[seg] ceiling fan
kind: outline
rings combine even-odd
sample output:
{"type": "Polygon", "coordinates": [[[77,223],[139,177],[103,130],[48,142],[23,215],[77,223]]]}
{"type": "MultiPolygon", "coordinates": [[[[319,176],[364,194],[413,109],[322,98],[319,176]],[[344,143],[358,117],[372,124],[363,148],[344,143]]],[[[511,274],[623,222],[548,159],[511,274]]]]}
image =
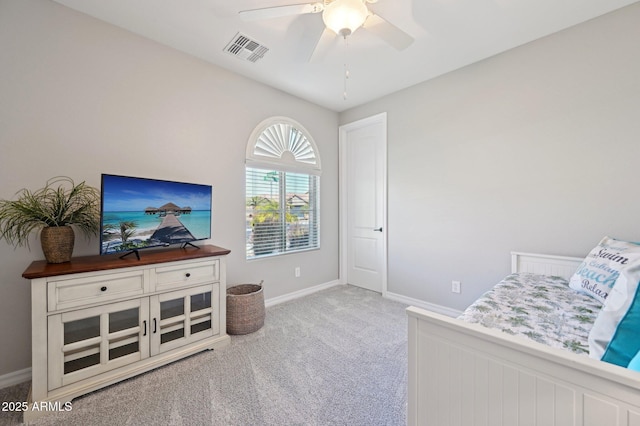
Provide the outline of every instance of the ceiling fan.
{"type": "Polygon", "coordinates": [[[373,12],[368,8],[367,4],[376,2],[379,0],[323,0],[311,3],[299,3],[245,10],[238,12],[242,20],[251,21],[295,15],[314,14],[321,13],[324,26],[319,26],[307,28],[307,33],[301,38],[302,48],[306,61],[310,61],[322,42],[326,43],[337,35],[346,38],[358,29],[361,28],[379,37],[397,50],[403,50],[413,43],[413,37],[373,12]]]}

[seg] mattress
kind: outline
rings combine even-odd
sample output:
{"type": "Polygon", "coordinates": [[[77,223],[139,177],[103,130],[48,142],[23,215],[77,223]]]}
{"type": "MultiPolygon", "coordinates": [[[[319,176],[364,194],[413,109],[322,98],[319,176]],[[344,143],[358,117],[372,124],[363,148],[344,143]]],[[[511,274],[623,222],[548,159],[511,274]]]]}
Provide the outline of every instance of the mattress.
{"type": "Polygon", "coordinates": [[[513,273],[505,278],[466,309],[459,319],[491,328],[498,329],[510,334],[523,336],[548,346],[565,349],[578,354],[588,354],[588,334],[595,319],[602,306],[600,302],[591,297],[571,289],[566,280],[560,277],[525,273],[513,273]]]}

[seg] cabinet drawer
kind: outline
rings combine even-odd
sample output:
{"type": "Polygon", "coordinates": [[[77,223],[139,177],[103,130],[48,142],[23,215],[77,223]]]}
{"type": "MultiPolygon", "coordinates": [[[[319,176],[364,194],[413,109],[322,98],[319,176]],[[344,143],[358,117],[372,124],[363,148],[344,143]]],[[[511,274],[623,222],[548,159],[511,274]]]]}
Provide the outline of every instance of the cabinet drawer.
{"type": "Polygon", "coordinates": [[[219,260],[212,261],[200,261],[187,264],[183,263],[179,265],[155,268],[155,291],[178,288],[192,285],[194,284],[215,282],[219,280],[219,260]]]}
{"type": "Polygon", "coordinates": [[[53,311],[82,306],[141,295],[145,292],[144,279],[145,272],[142,270],[120,273],[68,279],[48,282],[48,310],[53,311]]]}

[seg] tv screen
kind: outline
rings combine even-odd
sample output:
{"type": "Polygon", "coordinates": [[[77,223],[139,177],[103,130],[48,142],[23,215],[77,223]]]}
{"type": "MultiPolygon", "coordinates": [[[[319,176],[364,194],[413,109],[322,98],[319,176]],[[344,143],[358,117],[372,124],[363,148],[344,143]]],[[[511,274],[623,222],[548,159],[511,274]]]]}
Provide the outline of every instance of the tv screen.
{"type": "Polygon", "coordinates": [[[124,176],[102,174],[101,235],[101,254],[108,254],[120,252],[130,252],[145,248],[182,244],[186,245],[196,241],[211,238],[212,198],[212,186],[207,185],[124,176]]]}

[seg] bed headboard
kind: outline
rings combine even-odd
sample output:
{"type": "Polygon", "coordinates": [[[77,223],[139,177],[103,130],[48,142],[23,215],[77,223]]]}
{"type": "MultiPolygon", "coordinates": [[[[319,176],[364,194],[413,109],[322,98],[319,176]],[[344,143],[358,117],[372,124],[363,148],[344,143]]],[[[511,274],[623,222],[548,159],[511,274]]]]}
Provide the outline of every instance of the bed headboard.
{"type": "Polygon", "coordinates": [[[580,264],[585,259],[573,257],[517,252],[511,252],[512,266],[512,272],[528,272],[546,275],[550,275],[559,276],[569,280],[580,264]]]}

